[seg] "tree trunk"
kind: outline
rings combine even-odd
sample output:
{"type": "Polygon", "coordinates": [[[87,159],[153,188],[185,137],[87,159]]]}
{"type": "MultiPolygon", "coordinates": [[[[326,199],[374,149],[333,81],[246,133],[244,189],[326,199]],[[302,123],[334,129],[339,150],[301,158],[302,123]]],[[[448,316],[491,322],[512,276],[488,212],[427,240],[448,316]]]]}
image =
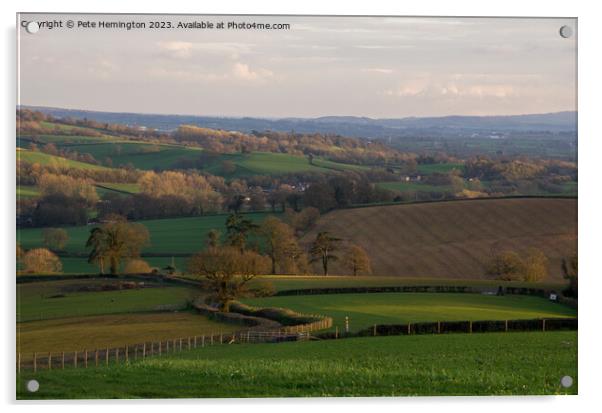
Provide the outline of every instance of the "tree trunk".
{"type": "Polygon", "coordinates": [[[269,258],[271,258],[272,267],[271,270],[271,274],[274,275],[276,274],[276,260],[274,256],[273,256],[269,258]]]}
{"type": "Polygon", "coordinates": [[[329,275],[328,274],[328,259],[325,255],[322,260],[323,266],[323,271],[325,276],[329,275]]]}
{"type": "Polygon", "coordinates": [[[116,258],[112,257],[111,256],[110,263],[110,272],[112,275],[116,275],[117,274],[118,266],[118,261],[116,258]]]}

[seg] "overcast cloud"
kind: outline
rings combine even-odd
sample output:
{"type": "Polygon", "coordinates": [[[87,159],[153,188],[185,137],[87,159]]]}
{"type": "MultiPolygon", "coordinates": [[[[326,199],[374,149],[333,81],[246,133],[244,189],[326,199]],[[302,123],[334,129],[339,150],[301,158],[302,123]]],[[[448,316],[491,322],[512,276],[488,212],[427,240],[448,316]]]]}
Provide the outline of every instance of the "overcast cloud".
{"type": "Polygon", "coordinates": [[[561,38],[558,30],[563,24],[576,28],[576,21],[571,19],[395,18],[271,17],[111,16],[94,16],[21,15],[22,20],[63,20],[150,21],[154,20],[227,22],[290,23],[291,29],[287,31],[174,29],[170,30],[42,29],[34,36],[20,29],[20,104],[120,112],[269,117],[345,115],[376,117],[437,116],[444,115],[496,115],[551,112],[576,109],[576,40],[561,38]]]}

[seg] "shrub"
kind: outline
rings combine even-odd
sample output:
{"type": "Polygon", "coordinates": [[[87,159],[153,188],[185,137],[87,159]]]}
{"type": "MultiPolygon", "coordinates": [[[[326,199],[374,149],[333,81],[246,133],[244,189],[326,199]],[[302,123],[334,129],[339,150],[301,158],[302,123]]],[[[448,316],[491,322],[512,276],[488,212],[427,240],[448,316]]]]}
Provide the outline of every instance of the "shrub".
{"type": "Polygon", "coordinates": [[[141,259],[130,259],[126,264],[124,269],[124,273],[129,274],[147,274],[152,272],[151,268],[147,262],[141,259]]]}
{"type": "Polygon", "coordinates": [[[62,271],[62,265],[60,259],[53,253],[47,249],[43,248],[30,249],[23,257],[22,262],[25,273],[57,273],[62,271]]]}

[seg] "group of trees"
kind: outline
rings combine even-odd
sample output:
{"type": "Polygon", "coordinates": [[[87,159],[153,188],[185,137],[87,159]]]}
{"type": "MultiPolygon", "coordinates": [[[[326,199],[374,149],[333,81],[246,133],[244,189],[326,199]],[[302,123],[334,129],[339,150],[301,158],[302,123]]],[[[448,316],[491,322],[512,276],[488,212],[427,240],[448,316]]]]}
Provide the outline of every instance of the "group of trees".
{"type": "Polygon", "coordinates": [[[117,274],[120,264],[123,259],[135,259],[139,258],[141,249],[150,242],[150,236],[148,230],[142,224],[134,223],[130,223],[122,216],[114,215],[107,218],[105,223],[92,229],[85,246],[91,250],[88,258],[88,262],[99,266],[101,274],[104,274],[108,265],[110,274],[117,274]]]}
{"type": "Polygon", "coordinates": [[[402,152],[391,148],[380,142],[370,141],[327,134],[302,134],[291,132],[264,131],[247,134],[235,131],[225,131],[189,125],[181,125],[173,135],[178,142],[201,147],[209,152],[220,153],[249,153],[255,151],[284,153],[307,156],[311,163],[313,156],[321,156],[339,162],[355,164],[377,164],[384,165],[388,163],[402,163],[410,159],[414,159],[416,155],[402,152]]]}
{"type": "Polygon", "coordinates": [[[26,251],[17,242],[16,253],[17,266],[20,267],[20,272],[34,274],[45,274],[60,273],[62,270],[62,264],[58,256],[47,248],[33,248],[26,251]]]}
{"type": "Polygon", "coordinates": [[[540,281],[546,278],[548,274],[548,259],[542,251],[534,248],[530,248],[522,254],[512,250],[496,251],[492,251],[492,256],[487,266],[486,270],[486,274],[502,281],[520,281],[535,282],[540,281]]]}

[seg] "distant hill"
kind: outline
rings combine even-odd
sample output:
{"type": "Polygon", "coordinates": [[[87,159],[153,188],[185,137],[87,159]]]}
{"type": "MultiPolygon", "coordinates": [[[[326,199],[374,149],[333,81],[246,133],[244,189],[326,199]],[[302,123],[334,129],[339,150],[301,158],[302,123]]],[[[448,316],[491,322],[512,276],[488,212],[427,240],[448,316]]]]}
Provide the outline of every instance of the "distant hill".
{"type": "MultiPolygon", "coordinates": [[[[554,199],[532,198],[528,199],[490,199],[384,206],[337,210],[322,216],[314,229],[304,236],[301,241],[306,244],[312,241],[319,232],[327,231],[335,236],[362,246],[371,257],[374,275],[410,277],[472,279],[484,278],[484,267],[494,247],[499,250],[510,249],[521,252],[530,247],[534,247],[543,251],[549,259],[550,281],[562,281],[561,259],[576,251],[577,241],[577,199],[554,199]]],[[[340,262],[334,265],[334,274],[349,274],[348,270],[341,269],[340,262]]]]}
{"type": "Polygon", "coordinates": [[[261,118],[147,114],[103,112],[30,106],[22,107],[37,110],[58,117],[86,118],[102,122],[122,124],[132,126],[142,126],[167,131],[175,130],[179,125],[188,124],[210,128],[245,132],[270,130],[289,132],[293,130],[300,133],[329,133],[352,137],[375,138],[391,138],[420,135],[451,137],[459,136],[466,137],[476,133],[487,134],[505,132],[536,132],[576,134],[577,120],[577,113],[572,111],[543,114],[531,114],[511,116],[475,116],[411,117],[392,119],[374,119],[365,117],[343,116],[328,116],[316,118],[261,118]]]}

